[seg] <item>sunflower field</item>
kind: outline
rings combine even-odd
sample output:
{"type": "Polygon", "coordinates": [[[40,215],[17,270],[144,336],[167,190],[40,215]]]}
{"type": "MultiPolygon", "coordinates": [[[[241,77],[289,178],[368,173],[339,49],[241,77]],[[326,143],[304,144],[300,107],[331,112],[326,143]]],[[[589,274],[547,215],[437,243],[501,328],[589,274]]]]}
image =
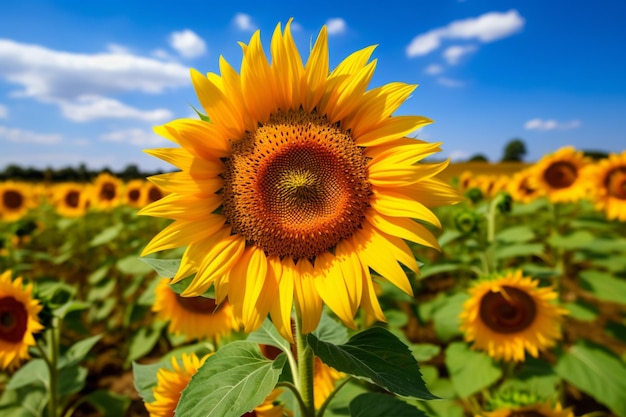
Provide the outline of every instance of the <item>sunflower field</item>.
{"type": "Polygon", "coordinates": [[[289,24],[273,33],[270,66],[257,33],[243,49],[242,74],[220,61],[221,75],[192,72],[192,81],[203,109],[198,119],[179,119],[154,129],[177,146],[148,151],[176,167],[170,172],[127,181],[106,171],[85,182],[27,181],[16,177],[0,182],[0,417],[176,416],[339,417],[465,417],[626,417],[626,151],[595,160],[574,147],[562,147],[534,162],[500,174],[489,163],[456,173],[448,162],[435,160],[441,146],[406,136],[431,120],[421,116],[391,116],[416,87],[397,82],[366,91],[375,66],[371,47],[355,52],[330,72],[326,28],[322,28],[305,64],[294,46],[289,24]]]}

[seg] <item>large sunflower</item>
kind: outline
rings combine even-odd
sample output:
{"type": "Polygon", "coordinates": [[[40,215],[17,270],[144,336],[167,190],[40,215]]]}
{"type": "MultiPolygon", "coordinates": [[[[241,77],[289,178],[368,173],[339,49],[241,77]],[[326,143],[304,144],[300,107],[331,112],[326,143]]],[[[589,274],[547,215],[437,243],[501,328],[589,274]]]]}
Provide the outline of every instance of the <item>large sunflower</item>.
{"type": "Polygon", "coordinates": [[[0,182],[0,220],[9,221],[13,221],[18,220],[26,214],[30,208],[34,207],[34,201],[33,188],[31,184],[25,182],[13,181],[7,181],[3,182],[0,182]]]}
{"type": "Polygon", "coordinates": [[[620,221],[626,221],[626,150],[620,154],[611,153],[608,158],[589,166],[584,173],[591,185],[590,189],[593,201],[596,208],[605,212],[607,218],[611,220],[616,219],[620,221]]]}
{"type": "Polygon", "coordinates": [[[0,275],[0,369],[13,368],[19,365],[20,360],[29,358],[28,348],[35,345],[34,333],[41,331],[43,327],[38,320],[38,313],[42,308],[38,300],[32,297],[32,285],[23,286],[21,277],[12,281],[10,271],[6,271],[0,275]]]}
{"type": "Polygon", "coordinates": [[[571,408],[563,409],[560,403],[553,405],[549,402],[541,403],[516,407],[501,408],[491,412],[485,412],[475,417],[574,417],[574,414],[571,408]]]}
{"type": "Polygon", "coordinates": [[[169,331],[174,334],[183,334],[189,339],[218,338],[240,328],[232,313],[232,308],[225,299],[219,306],[213,299],[200,296],[196,297],[181,297],[169,287],[170,279],[162,279],[156,289],[156,299],[151,310],[157,313],[158,318],[169,322],[169,331]]]}
{"type": "Polygon", "coordinates": [[[54,185],[51,199],[58,213],[63,216],[68,217],[76,217],[84,215],[89,205],[89,194],[85,185],[80,183],[70,182],[54,185]]]}
{"type": "Polygon", "coordinates": [[[329,73],[327,30],[323,27],[313,47],[307,63],[303,64],[287,23],[284,33],[278,24],[271,40],[271,64],[263,51],[258,30],[248,45],[242,44],[243,54],[240,75],[221,57],[221,74],[190,72],[196,93],[211,122],[187,119],[175,120],[155,130],[182,147],[150,150],[150,154],[176,165],[182,171],[154,176],[149,180],[171,193],[140,213],[176,220],[151,240],[142,255],[187,245],[175,282],[195,273],[195,277],[182,296],[200,295],[214,284],[218,303],[227,296],[248,332],[259,327],[269,312],[282,335],[291,340],[290,316],[293,300],[302,322],[302,333],[309,333],[317,327],[324,302],[350,327],[360,305],[370,317],[385,320],[373,290],[370,268],[410,295],[413,289],[400,263],[417,272],[418,264],[404,239],[435,248],[438,242],[421,221],[440,226],[439,220],[427,207],[457,202],[459,197],[452,187],[432,177],[446,167],[447,163],[417,164],[424,158],[440,150],[439,145],[404,137],[432,121],[422,116],[390,116],[417,86],[397,82],[366,91],[377,61],[369,62],[374,46],[353,53],[329,73]]]}
{"type": "Polygon", "coordinates": [[[529,180],[529,186],[545,193],[549,200],[554,203],[563,202],[573,202],[585,198],[588,191],[588,184],[583,175],[581,175],[583,168],[589,164],[590,160],[580,151],[571,146],[566,146],[551,154],[545,156],[538,161],[532,169],[534,174],[529,180]]]}
{"type": "MultiPolygon", "coordinates": [[[[171,361],[172,369],[162,368],[157,372],[157,384],[153,389],[154,402],[146,403],[145,405],[151,417],[173,417],[182,392],[186,387],[193,376],[210,355],[207,355],[200,359],[193,353],[189,354],[183,354],[180,363],[174,356],[171,361]]],[[[284,404],[276,400],[281,393],[280,389],[274,389],[263,403],[250,412],[243,416],[270,417],[282,417],[286,414],[284,404]]]]}
{"type": "Polygon", "coordinates": [[[521,361],[525,360],[525,351],[529,352],[533,357],[537,357],[539,352],[554,345],[561,336],[560,326],[565,310],[551,303],[558,295],[551,287],[538,288],[538,281],[524,276],[521,270],[516,270],[495,278],[478,281],[469,291],[471,297],[464,303],[463,310],[460,316],[462,329],[466,342],[473,342],[473,348],[485,351],[496,360],[521,361]]]}

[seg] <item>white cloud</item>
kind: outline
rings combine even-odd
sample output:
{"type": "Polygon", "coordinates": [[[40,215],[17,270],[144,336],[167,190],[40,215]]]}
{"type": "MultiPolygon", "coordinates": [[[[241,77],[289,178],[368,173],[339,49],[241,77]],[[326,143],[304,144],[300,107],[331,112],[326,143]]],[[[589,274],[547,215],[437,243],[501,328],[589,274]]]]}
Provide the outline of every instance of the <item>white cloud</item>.
{"type": "Polygon", "coordinates": [[[541,131],[558,130],[562,130],[573,129],[577,128],[581,126],[581,121],[576,119],[566,122],[558,122],[553,119],[549,119],[545,120],[540,118],[535,118],[528,121],[524,124],[524,128],[528,130],[537,130],[541,131]]]}
{"type": "Polygon", "coordinates": [[[453,79],[445,77],[438,77],[437,80],[438,83],[446,87],[457,88],[463,87],[466,84],[462,81],[453,79]]]}
{"type": "Polygon", "coordinates": [[[8,116],[8,108],[5,106],[1,104],[0,105],[0,119],[6,119],[8,116]]]}
{"type": "Polygon", "coordinates": [[[110,118],[136,119],[148,122],[160,122],[173,117],[172,112],[166,109],[158,109],[146,111],[140,110],[126,105],[114,99],[104,97],[95,95],[85,95],[78,97],[75,101],[63,100],[56,102],[60,105],[62,113],[65,117],[73,121],[80,122],[85,122],[97,119],[110,118]]]}
{"type": "Polygon", "coordinates": [[[441,65],[436,64],[432,64],[427,67],[426,67],[424,71],[428,74],[431,75],[436,75],[441,73],[445,70],[444,69],[441,65]]]}
{"type": "Polygon", "coordinates": [[[414,37],[410,44],[406,47],[406,54],[411,57],[424,55],[436,49],[440,46],[443,39],[459,39],[468,40],[475,39],[485,43],[490,42],[507,37],[521,30],[525,22],[524,18],[520,16],[516,10],[511,10],[505,13],[497,12],[492,12],[486,13],[477,17],[454,21],[443,27],[437,28],[414,37]]]}
{"type": "Polygon", "coordinates": [[[33,144],[50,145],[57,144],[63,141],[61,134],[46,134],[38,133],[17,128],[9,128],[5,126],[0,126],[0,138],[15,143],[24,144],[28,143],[33,144]]]}
{"type": "Polygon", "coordinates": [[[158,146],[167,142],[167,140],[151,131],[148,131],[138,128],[116,131],[101,135],[100,138],[101,140],[121,143],[125,143],[137,146],[158,146]]]}
{"type": "Polygon", "coordinates": [[[203,39],[199,37],[196,33],[186,28],[185,30],[172,33],[169,38],[169,44],[174,49],[182,56],[186,58],[194,58],[205,54],[207,50],[206,44],[203,39]]]}
{"type": "Polygon", "coordinates": [[[58,51],[37,45],[20,43],[5,39],[0,39],[0,77],[12,83],[20,85],[24,89],[14,92],[13,96],[31,97],[44,101],[71,100],[83,95],[107,95],[121,92],[136,91],[155,94],[170,88],[180,87],[189,85],[189,71],[187,67],[174,62],[164,62],[156,59],[116,52],[86,54],[58,51]]]}
{"type": "Polygon", "coordinates": [[[467,45],[465,46],[456,45],[446,48],[443,53],[443,56],[450,65],[455,65],[458,63],[462,56],[475,52],[478,48],[474,45],[467,45]]]}
{"type": "Polygon", "coordinates": [[[257,26],[252,22],[252,18],[250,15],[243,13],[237,13],[234,18],[233,21],[235,25],[238,29],[243,31],[252,32],[256,30],[257,26]]]}
{"type": "Polygon", "coordinates": [[[113,43],[107,45],[107,51],[111,52],[113,54],[131,54],[130,50],[126,47],[122,45],[121,45],[113,43]]]}
{"type": "Polygon", "coordinates": [[[469,153],[466,151],[460,150],[456,150],[451,152],[450,151],[449,157],[452,162],[465,160],[469,158],[469,153]]]}
{"type": "Polygon", "coordinates": [[[331,18],[326,21],[326,23],[327,31],[329,35],[333,35],[340,34],[345,32],[347,28],[347,25],[344,19],[340,18],[331,18]]]}

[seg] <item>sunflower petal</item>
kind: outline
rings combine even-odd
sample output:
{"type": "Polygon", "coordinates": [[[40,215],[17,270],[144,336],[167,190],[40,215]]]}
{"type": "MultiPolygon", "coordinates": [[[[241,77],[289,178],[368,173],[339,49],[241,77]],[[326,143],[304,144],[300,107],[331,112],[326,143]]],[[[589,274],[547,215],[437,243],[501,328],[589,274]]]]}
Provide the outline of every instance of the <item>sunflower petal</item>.
{"type": "Polygon", "coordinates": [[[354,312],[351,307],[350,297],[345,283],[343,274],[338,260],[331,254],[327,252],[317,257],[315,261],[315,277],[314,281],[315,287],[321,298],[336,315],[348,326],[352,328],[356,328],[354,321],[354,312]]]}
{"type": "Polygon", "coordinates": [[[294,283],[296,307],[298,308],[302,321],[302,333],[307,334],[315,330],[321,318],[322,306],[322,301],[315,288],[315,279],[313,266],[307,259],[300,259],[296,265],[294,277],[294,283]]]}
{"type": "Polygon", "coordinates": [[[208,215],[203,219],[197,219],[192,221],[186,220],[176,220],[161,231],[148,243],[142,252],[141,256],[160,251],[176,248],[203,239],[219,230],[223,225],[225,221],[225,217],[220,215],[208,215]]]}
{"type": "Polygon", "coordinates": [[[278,256],[272,256],[268,258],[268,275],[278,283],[278,298],[272,304],[270,308],[270,314],[274,325],[279,332],[285,339],[291,343],[295,343],[293,337],[291,319],[293,305],[294,287],[293,270],[295,266],[289,257],[282,262],[278,256]],[[290,267],[282,264],[287,262],[290,263],[290,267]]]}

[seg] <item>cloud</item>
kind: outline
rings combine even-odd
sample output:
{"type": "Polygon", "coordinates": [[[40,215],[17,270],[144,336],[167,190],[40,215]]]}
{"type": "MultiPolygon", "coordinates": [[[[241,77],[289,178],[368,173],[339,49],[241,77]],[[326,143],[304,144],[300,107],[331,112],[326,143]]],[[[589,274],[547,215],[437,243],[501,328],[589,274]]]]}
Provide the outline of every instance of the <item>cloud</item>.
{"type": "Polygon", "coordinates": [[[252,18],[250,15],[243,13],[237,13],[234,18],[233,21],[235,25],[239,30],[248,32],[252,32],[256,30],[257,26],[252,22],[252,18]]]}
{"type": "Polygon", "coordinates": [[[0,119],[6,119],[8,116],[8,108],[5,106],[1,104],[0,105],[0,119]]]}
{"type": "Polygon", "coordinates": [[[460,150],[450,151],[449,157],[451,161],[460,161],[465,160],[469,158],[469,153],[466,151],[460,150]]]}
{"type": "Polygon", "coordinates": [[[30,97],[43,101],[72,100],[84,95],[97,95],[104,96],[117,93],[135,91],[153,94],[162,93],[165,89],[189,86],[189,72],[187,67],[174,62],[167,62],[126,53],[112,52],[86,54],[58,51],[37,45],[20,43],[5,39],[0,39],[0,77],[12,83],[22,86],[22,90],[13,92],[13,96],[30,97]]]}
{"type": "Polygon", "coordinates": [[[552,119],[545,120],[540,118],[535,118],[528,121],[524,124],[524,128],[528,130],[537,130],[541,131],[558,130],[564,130],[573,129],[577,128],[581,126],[581,121],[576,119],[566,122],[557,122],[556,120],[552,119]]]}
{"type": "Polygon", "coordinates": [[[186,58],[194,58],[205,54],[207,50],[206,44],[203,39],[199,37],[196,33],[186,28],[185,30],[172,33],[169,38],[169,44],[174,49],[182,56],[186,58]]]}
{"type": "Polygon", "coordinates": [[[475,52],[478,48],[474,45],[468,45],[464,46],[454,45],[456,46],[451,46],[445,49],[443,53],[443,56],[450,65],[456,65],[459,61],[462,56],[475,52]]]}
{"type": "Polygon", "coordinates": [[[521,30],[525,22],[524,18],[520,16],[516,10],[511,10],[505,13],[497,12],[492,12],[486,13],[477,17],[454,21],[443,27],[437,28],[414,37],[406,49],[407,56],[411,57],[425,55],[440,47],[442,40],[447,39],[477,40],[484,43],[490,42],[507,37],[521,30]]]}
{"type": "Polygon", "coordinates": [[[100,140],[129,144],[137,146],[158,146],[167,142],[167,140],[158,135],[153,132],[137,128],[116,131],[104,134],[100,136],[100,140]]]}
{"type": "Polygon", "coordinates": [[[426,67],[424,71],[428,74],[431,75],[436,75],[442,73],[444,70],[443,66],[436,64],[432,64],[427,67],[426,67]]]}
{"type": "Polygon", "coordinates": [[[457,88],[459,88],[465,86],[465,83],[462,81],[449,78],[445,77],[438,77],[437,80],[438,83],[446,87],[457,88]]]}
{"type": "Polygon", "coordinates": [[[25,130],[18,128],[10,128],[0,125],[0,139],[2,139],[21,144],[29,143],[30,144],[51,145],[60,143],[64,140],[60,134],[43,134],[25,130]]]}
{"type": "Polygon", "coordinates": [[[335,35],[340,34],[345,32],[347,28],[347,25],[344,19],[340,18],[331,18],[326,21],[326,25],[327,29],[329,35],[335,35]]]}
{"type": "Polygon", "coordinates": [[[173,117],[172,112],[166,109],[159,109],[144,111],[128,106],[114,99],[104,97],[95,95],[85,95],[79,97],[75,100],[61,100],[57,102],[60,106],[63,115],[67,118],[76,122],[85,122],[97,119],[110,118],[135,119],[153,123],[160,122],[173,117]]]}

